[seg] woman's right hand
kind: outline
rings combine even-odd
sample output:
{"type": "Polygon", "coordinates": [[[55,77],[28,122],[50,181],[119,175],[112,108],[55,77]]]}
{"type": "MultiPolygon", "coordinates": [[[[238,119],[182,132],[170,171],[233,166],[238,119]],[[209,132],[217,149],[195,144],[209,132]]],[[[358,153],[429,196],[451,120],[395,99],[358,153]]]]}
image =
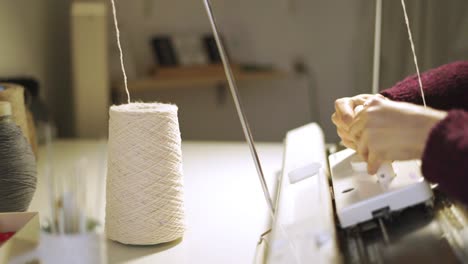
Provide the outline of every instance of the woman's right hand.
{"type": "Polygon", "coordinates": [[[357,106],[364,105],[366,101],[367,101],[375,97],[386,98],[379,94],[375,95],[369,94],[362,94],[352,97],[348,97],[337,99],[335,102],[335,112],[332,116],[332,122],[337,126],[337,132],[341,139],[343,144],[347,147],[356,150],[357,146],[357,139],[351,135],[349,130],[350,126],[353,122],[356,115],[355,110],[357,106]]]}

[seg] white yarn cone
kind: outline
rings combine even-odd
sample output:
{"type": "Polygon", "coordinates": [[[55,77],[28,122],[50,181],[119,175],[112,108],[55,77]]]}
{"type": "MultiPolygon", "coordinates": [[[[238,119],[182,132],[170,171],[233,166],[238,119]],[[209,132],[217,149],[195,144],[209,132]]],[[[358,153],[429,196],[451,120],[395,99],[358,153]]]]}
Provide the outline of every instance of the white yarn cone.
{"type": "Polygon", "coordinates": [[[172,105],[156,103],[132,103],[110,107],[109,144],[109,152],[106,201],[106,232],[109,239],[125,244],[142,245],[149,245],[163,243],[175,240],[182,237],[185,229],[184,222],[183,189],[181,142],[176,106],[172,105]]]}

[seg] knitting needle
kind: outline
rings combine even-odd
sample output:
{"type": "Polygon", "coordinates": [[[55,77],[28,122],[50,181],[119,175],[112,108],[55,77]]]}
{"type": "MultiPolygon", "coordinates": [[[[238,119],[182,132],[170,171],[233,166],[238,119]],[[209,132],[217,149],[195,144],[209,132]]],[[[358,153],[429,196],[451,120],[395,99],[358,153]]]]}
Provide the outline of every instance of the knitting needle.
{"type": "Polygon", "coordinates": [[[386,228],[383,221],[382,217],[379,217],[378,220],[379,226],[381,230],[382,234],[385,244],[389,245],[390,243],[390,239],[386,228]]]}
{"type": "Polygon", "coordinates": [[[227,56],[221,39],[219,33],[214,16],[211,6],[210,0],[204,0],[205,7],[209,18],[212,29],[217,45],[223,64],[228,83],[235,105],[242,127],[245,137],[250,149],[256,168],[266,201],[269,208],[273,215],[275,211],[274,206],[272,201],[270,195],[259,158],[254,143],[253,137],[244,112],[242,104],[241,104],[236,83],[229,60],[227,56]]]}

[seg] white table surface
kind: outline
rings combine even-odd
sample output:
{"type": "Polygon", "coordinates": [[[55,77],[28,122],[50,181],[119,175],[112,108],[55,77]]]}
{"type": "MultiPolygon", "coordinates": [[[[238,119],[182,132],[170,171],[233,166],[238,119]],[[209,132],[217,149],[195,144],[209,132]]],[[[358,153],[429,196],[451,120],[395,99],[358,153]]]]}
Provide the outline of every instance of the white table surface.
{"type": "MultiPolygon", "coordinates": [[[[103,238],[102,247],[105,262],[114,263],[252,263],[259,237],[268,227],[268,212],[253,162],[247,145],[243,143],[209,142],[184,142],[182,148],[183,153],[184,185],[187,229],[183,239],[175,242],[157,246],[127,246],[103,238]]],[[[88,177],[95,177],[105,155],[105,142],[79,140],[54,142],[54,175],[65,175],[72,172],[73,164],[81,157],[86,156],[90,161],[88,177]]],[[[259,143],[258,149],[265,173],[271,185],[282,165],[282,143],[259,143]]],[[[46,159],[45,149],[41,148],[38,170],[38,187],[29,211],[39,211],[43,220],[49,215],[47,186],[44,174],[46,159]]],[[[93,183],[88,189],[87,194],[97,205],[104,196],[104,187],[93,183]]],[[[99,218],[104,219],[104,206],[98,208],[99,218]]],[[[79,258],[79,253],[72,258],[79,258]]]]}

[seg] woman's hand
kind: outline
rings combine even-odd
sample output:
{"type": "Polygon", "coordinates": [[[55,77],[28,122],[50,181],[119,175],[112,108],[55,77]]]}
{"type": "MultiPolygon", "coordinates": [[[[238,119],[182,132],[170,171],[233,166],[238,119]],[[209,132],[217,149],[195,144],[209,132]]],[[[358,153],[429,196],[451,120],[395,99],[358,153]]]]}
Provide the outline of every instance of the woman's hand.
{"type": "Polygon", "coordinates": [[[377,95],[367,94],[363,94],[352,97],[348,97],[339,99],[335,101],[335,112],[332,116],[332,122],[337,126],[337,132],[345,146],[357,150],[357,144],[356,140],[349,132],[349,128],[351,124],[354,120],[356,114],[355,111],[356,107],[362,105],[367,101],[375,97],[382,98],[386,98],[379,94],[377,95]]]}
{"type": "Polygon", "coordinates": [[[374,97],[366,102],[364,109],[357,114],[349,127],[349,133],[350,137],[356,139],[357,151],[368,164],[368,174],[375,174],[380,166],[384,161],[420,159],[424,150],[427,139],[432,128],[435,124],[444,119],[447,113],[430,108],[426,108],[417,105],[392,101],[374,97]]]}

